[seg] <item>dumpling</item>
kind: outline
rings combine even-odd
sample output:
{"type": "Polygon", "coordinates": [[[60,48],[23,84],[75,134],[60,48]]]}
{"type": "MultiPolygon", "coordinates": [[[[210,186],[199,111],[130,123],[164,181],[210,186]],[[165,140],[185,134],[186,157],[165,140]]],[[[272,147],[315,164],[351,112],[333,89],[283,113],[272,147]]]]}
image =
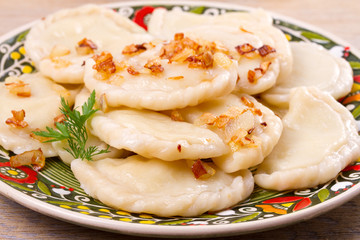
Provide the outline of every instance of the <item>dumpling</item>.
{"type": "Polygon", "coordinates": [[[229,152],[221,156],[211,158],[215,164],[224,171],[229,173],[254,166],[262,162],[264,158],[269,154],[279,140],[282,130],[282,124],[280,119],[269,109],[256,101],[256,99],[246,94],[236,95],[232,94],[212,101],[207,102],[195,107],[188,108],[177,110],[171,113],[172,117],[179,120],[184,120],[206,128],[211,130],[218,134],[228,146],[229,152]]]}
{"type": "Polygon", "coordinates": [[[264,11],[260,9],[250,12],[231,12],[216,16],[210,15],[201,15],[182,11],[182,10],[177,8],[169,11],[163,8],[156,8],[153,12],[149,20],[148,25],[148,32],[158,38],[167,38],[172,37],[173,34],[184,29],[189,28],[189,26],[196,26],[209,24],[210,25],[225,25],[229,26],[238,25],[245,23],[272,25],[272,19],[270,15],[264,11]]]}
{"type": "Polygon", "coordinates": [[[82,161],[77,159],[72,162],[71,167],[74,174],[87,194],[116,209],[120,209],[136,213],[149,213],[164,217],[177,216],[196,216],[208,211],[218,211],[234,205],[240,201],[245,200],[251,193],[254,186],[252,174],[249,170],[244,170],[230,174],[225,173],[213,166],[216,171],[215,175],[205,180],[196,179],[186,161],[167,162],[156,159],[147,159],[138,155],[134,155],[125,159],[107,159],[91,162],[82,161]]]}
{"type": "Polygon", "coordinates": [[[289,43],[282,31],[272,25],[272,18],[266,11],[259,9],[248,12],[230,12],[215,16],[207,15],[201,15],[192,13],[184,12],[179,9],[168,11],[161,8],[157,8],[153,12],[148,24],[148,32],[159,38],[168,38],[177,33],[193,27],[208,25],[216,27],[221,26],[227,27],[230,26],[234,27],[260,38],[264,44],[268,45],[274,48],[278,54],[280,69],[279,73],[283,78],[287,77],[291,73],[292,65],[292,55],[289,43]]]}
{"type": "Polygon", "coordinates": [[[228,94],[235,88],[237,78],[236,61],[232,60],[216,47],[217,45],[201,39],[190,39],[181,34],[176,34],[172,41],[159,41],[135,45],[127,45],[120,56],[114,56],[110,53],[103,53],[86,62],[84,79],[86,87],[91,91],[96,90],[97,95],[102,96],[107,105],[111,107],[126,106],[139,109],[143,108],[157,111],[192,106],[211,99],[228,94]]]}
{"type": "Polygon", "coordinates": [[[53,127],[55,118],[61,114],[59,108],[61,105],[60,100],[60,96],[64,97],[71,105],[75,101],[66,89],[38,73],[33,74],[26,74],[19,77],[8,77],[4,82],[0,83],[0,145],[6,149],[12,151],[17,154],[27,151],[41,148],[46,158],[57,155],[50,143],[41,143],[42,140],[30,133],[38,129],[45,130],[45,126],[53,127]]]}
{"type": "Polygon", "coordinates": [[[315,88],[308,88],[302,87],[294,89],[291,95],[289,112],[284,116],[283,121],[284,129],[279,142],[271,153],[258,168],[255,174],[255,182],[263,188],[268,189],[282,190],[308,188],[316,186],[319,184],[325,183],[333,178],[346,166],[360,156],[360,139],[355,121],[353,117],[349,111],[328,94],[321,91],[315,88]]]}
{"type": "Polygon", "coordinates": [[[201,25],[201,26],[184,29],[185,36],[192,38],[202,38],[208,41],[215,42],[229,50],[226,53],[238,62],[238,80],[234,91],[250,94],[258,94],[272,87],[276,82],[279,72],[279,59],[275,49],[268,45],[265,45],[259,37],[252,33],[246,32],[237,27],[214,25],[201,25]],[[252,76],[250,72],[255,73],[252,76]]]}
{"type": "Polygon", "coordinates": [[[195,126],[189,123],[173,121],[171,118],[163,114],[146,110],[124,109],[118,109],[105,113],[98,112],[91,121],[90,130],[93,134],[111,146],[116,148],[129,150],[146,157],[155,157],[163,160],[170,161],[181,159],[190,159],[207,158],[221,155],[227,153],[228,149],[221,139],[212,131],[195,126]]]}
{"type": "MultiPolygon", "coordinates": [[[[59,157],[63,162],[69,165],[75,159],[69,152],[64,149],[69,147],[66,141],[55,141],[57,142],[52,142],[52,146],[59,157]]],[[[117,149],[109,146],[108,153],[104,153],[99,155],[95,155],[92,160],[97,160],[107,158],[114,158],[125,157],[129,155],[129,152],[123,149],[117,149]]],[[[83,88],[78,95],[76,95],[75,101],[74,108],[81,112],[81,106],[86,102],[90,95],[90,92],[85,88],[83,88]]],[[[87,146],[95,146],[100,149],[107,149],[108,145],[102,141],[97,137],[93,135],[88,131],[88,137],[87,146]]]]}
{"type": "Polygon", "coordinates": [[[123,47],[131,43],[140,43],[151,40],[153,38],[143,29],[127,18],[116,13],[112,10],[104,7],[89,4],[77,8],[62,10],[55,13],[38,22],[30,31],[26,38],[25,47],[27,53],[35,64],[38,70],[45,75],[60,83],[78,84],[83,82],[84,65],[84,61],[88,58],[92,56],[94,52],[109,51],[120,53],[123,47]]]}
{"type": "Polygon", "coordinates": [[[272,88],[261,95],[263,99],[273,105],[279,106],[284,108],[288,106],[290,93],[291,89],[298,87],[316,87],[325,92],[330,93],[333,97],[337,99],[344,96],[350,92],[353,83],[352,70],[348,62],[342,58],[334,56],[327,50],[318,44],[303,42],[291,42],[290,44],[294,59],[293,68],[291,75],[285,78],[281,77],[278,79],[278,83],[272,88]]]}

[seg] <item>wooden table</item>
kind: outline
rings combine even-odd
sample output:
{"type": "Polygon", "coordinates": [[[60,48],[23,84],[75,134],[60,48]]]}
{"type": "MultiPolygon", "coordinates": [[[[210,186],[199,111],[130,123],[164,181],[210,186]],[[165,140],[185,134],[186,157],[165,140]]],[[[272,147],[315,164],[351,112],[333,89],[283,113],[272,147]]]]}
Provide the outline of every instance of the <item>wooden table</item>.
{"type": "MultiPolygon", "coordinates": [[[[295,18],[312,24],[336,35],[341,37],[355,47],[360,49],[360,4],[359,0],[316,0],[294,0],[290,1],[278,0],[228,0],[222,2],[229,2],[254,7],[261,7],[268,10],[295,18]]],[[[130,239],[134,240],[144,238],[115,234],[86,228],[66,223],[40,214],[23,207],[0,195],[0,239],[130,239]]],[[[308,221],[275,230],[243,236],[225,238],[228,239],[360,239],[360,216],[357,212],[360,208],[360,195],[351,201],[323,215],[308,221]]],[[[59,0],[33,0],[29,1],[13,0],[0,0],[0,36],[17,27],[65,7],[74,7],[87,2],[86,0],[63,1],[59,0]]],[[[91,0],[95,3],[106,3],[119,1],[91,0]]]]}

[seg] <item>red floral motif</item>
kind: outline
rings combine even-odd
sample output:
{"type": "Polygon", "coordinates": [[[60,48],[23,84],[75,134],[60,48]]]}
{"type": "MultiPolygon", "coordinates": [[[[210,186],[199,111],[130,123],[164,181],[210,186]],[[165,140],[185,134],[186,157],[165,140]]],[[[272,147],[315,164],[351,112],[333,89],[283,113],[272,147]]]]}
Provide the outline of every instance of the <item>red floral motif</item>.
{"type": "Polygon", "coordinates": [[[154,7],[148,6],[144,6],[144,7],[140,9],[135,12],[135,16],[133,20],[136,23],[140,26],[147,30],[147,26],[145,22],[145,18],[147,15],[152,13],[155,9],[154,7]]]}
{"type": "Polygon", "coordinates": [[[358,171],[360,171],[360,165],[351,165],[353,166],[349,166],[343,169],[342,171],[344,172],[353,170],[358,171]]]}
{"type": "Polygon", "coordinates": [[[273,204],[278,203],[278,204],[280,203],[284,203],[297,201],[303,199],[303,197],[293,196],[289,196],[285,197],[279,197],[263,201],[263,203],[269,203],[273,204]]]}
{"type": "Polygon", "coordinates": [[[311,198],[305,198],[303,199],[296,204],[293,210],[294,212],[297,211],[298,211],[311,205],[312,203],[310,199],[311,198]]]}
{"type": "MultiPolygon", "coordinates": [[[[293,196],[287,196],[285,197],[279,197],[263,201],[263,203],[272,204],[277,204],[296,203],[293,209],[293,212],[298,211],[311,205],[312,203],[311,199],[309,197],[293,196]]],[[[264,212],[273,212],[279,214],[286,214],[286,210],[276,208],[276,207],[269,205],[256,205],[263,208],[264,212]]]]}
{"type": "Polygon", "coordinates": [[[354,82],[359,83],[360,83],[360,75],[357,75],[353,77],[354,81],[354,82]]]}
{"type": "Polygon", "coordinates": [[[349,57],[349,55],[350,47],[346,46],[345,48],[344,46],[344,50],[343,57],[345,58],[349,57]]]}
{"type": "Polygon", "coordinates": [[[10,166],[10,162],[3,162],[1,163],[0,164],[0,178],[22,184],[22,183],[26,183],[31,184],[35,183],[37,179],[37,172],[29,168],[30,167],[22,166],[17,168],[13,168],[10,166]]]}

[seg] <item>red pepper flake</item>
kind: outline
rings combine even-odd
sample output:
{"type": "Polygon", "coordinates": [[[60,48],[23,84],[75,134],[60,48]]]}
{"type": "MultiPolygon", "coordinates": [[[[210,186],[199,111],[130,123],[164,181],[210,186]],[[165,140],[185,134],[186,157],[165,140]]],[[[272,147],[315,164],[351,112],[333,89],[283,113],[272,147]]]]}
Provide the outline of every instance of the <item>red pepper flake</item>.
{"type": "Polygon", "coordinates": [[[263,122],[259,124],[263,126],[266,127],[267,125],[267,123],[266,122],[263,122]]]}
{"type": "Polygon", "coordinates": [[[255,127],[252,128],[247,131],[248,135],[249,135],[254,131],[255,127]]]}
{"type": "Polygon", "coordinates": [[[252,142],[252,139],[246,136],[245,138],[244,136],[245,140],[252,142]]]}
{"type": "Polygon", "coordinates": [[[177,147],[178,152],[181,152],[182,148],[181,144],[178,144],[177,147]]]}

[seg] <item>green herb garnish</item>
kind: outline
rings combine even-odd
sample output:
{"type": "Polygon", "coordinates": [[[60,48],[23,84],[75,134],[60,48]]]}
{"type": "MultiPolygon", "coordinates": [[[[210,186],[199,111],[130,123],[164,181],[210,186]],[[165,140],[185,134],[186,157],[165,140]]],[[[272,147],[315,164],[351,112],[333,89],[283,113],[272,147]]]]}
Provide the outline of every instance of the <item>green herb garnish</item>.
{"type": "Polygon", "coordinates": [[[64,149],[68,152],[75,158],[85,159],[91,161],[93,156],[108,152],[109,146],[104,150],[99,150],[97,146],[92,146],[86,147],[86,143],[88,139],[88,136],[86,126],[86,121],[99,109],[93,109],[95,102],[95,91],[93,91],[87,101],[82,106],[82,113],[81,113],[75,109],[72,110],[68,103],[67,103],[63,97],[61,97],[61,103],[60,112],[64,115],[65,119],[62,123],[56,122],[56,130],[47,126],[46,129],[48,131],[35,131],[34,133],[35,135],[45,137],[50,139],[44,142],[51,142],[58,141],[67,140],[69,147],[64,149]]]}

